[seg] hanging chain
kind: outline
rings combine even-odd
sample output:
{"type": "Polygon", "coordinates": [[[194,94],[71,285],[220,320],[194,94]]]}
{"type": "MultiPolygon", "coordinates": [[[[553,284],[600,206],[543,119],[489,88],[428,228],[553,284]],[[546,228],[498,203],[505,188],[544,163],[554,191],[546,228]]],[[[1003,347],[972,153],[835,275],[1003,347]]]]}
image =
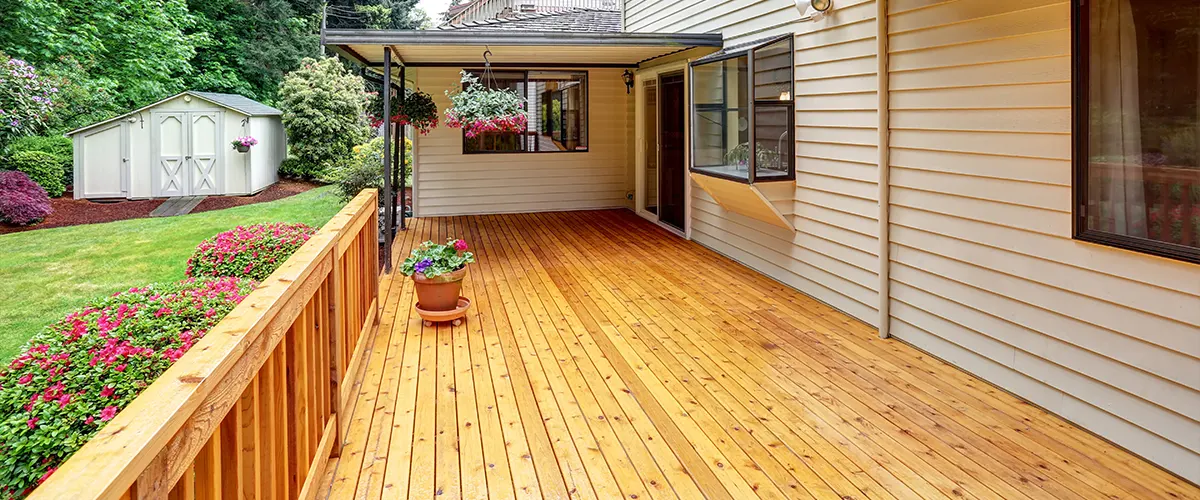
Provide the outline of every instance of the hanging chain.
{"type": "Polygon", "coordinates": [[[492,54],[489,46],[485,45],[485,50],[483,54],[483,58],[485,62],[485,67],[483,77],[483,83],[487,89],[494,90],[497,85],[491,67],[489,56],[492,54]]]}

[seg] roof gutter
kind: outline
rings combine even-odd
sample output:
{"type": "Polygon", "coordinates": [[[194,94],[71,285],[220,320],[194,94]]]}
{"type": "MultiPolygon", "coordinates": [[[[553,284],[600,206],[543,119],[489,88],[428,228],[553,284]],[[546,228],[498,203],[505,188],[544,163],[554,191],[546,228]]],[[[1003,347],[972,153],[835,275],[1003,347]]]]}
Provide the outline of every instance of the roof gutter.
{"type": "Polygon", "coordinates": [[[486,32],[466,30],[377,30],[340,29],[323,31],[323,43],[327,45],[410,45],[535,46],[558,45],[589,46],[674,46],[721,47],[723,43],[722,34],[652,33],[585,33],[522,31],[518,32],[486,32]]]}

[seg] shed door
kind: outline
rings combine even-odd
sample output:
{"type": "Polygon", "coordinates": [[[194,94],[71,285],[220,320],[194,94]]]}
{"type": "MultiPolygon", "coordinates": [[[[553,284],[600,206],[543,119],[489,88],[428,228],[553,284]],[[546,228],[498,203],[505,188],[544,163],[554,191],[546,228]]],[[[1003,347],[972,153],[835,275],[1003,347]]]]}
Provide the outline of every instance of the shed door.
{"type": "Polygon", "coordinates": [[[189,161],[191,188],[190,195],[210,195],[223,194],[221,170],[219,165],[220,145],[220,117],[218,112],[191,112],[190,117],[190,140],[191,152],[189,161]]]}
{"type": "Polygon", "coordinates": [[[156,112],[152,114],[154,126],[152,132],[155,160],[151,177],[153,184],[152,196],[159,197],[189,196],[188,170],[185,166],[188,154],[187,127],[188,121],[186,112],[156,112]]]}

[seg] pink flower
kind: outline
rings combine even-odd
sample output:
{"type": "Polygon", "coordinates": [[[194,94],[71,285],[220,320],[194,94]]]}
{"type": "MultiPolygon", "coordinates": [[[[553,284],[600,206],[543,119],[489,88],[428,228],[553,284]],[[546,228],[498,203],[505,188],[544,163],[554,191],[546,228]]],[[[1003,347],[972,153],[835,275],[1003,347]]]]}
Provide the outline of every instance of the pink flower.
{"type": "Polygon", "coordinates": [[[458,251],[466,251],[468,248],[468,244],[463,240],[459,239],[454,241],[454,248],[458,251]]]}
{"type": "Polygon", "coordinates": [[[116,406],[108,406],[103,409],[100,414],[101,418],[101,421],[106,421],[110,420],[114,418],[118,410],[116,406]]]}
{"type": "Polygon", "coordinates": [[[127,366],[126,364],[122,364],[115,367],[115,371],[120,372],[126,371],[125,370],[127,366]]]}
{"type": "Polygon", "coordinates": [[[85,424],[89,425],[93,423],[94,421],[94,417],[92,416],[88,416],[85,420],[85,424]]]}
{"type": "Polygon", "coordinates": [[[114,392],[114,388],[111,386],[106,386],[101,390],[100,395],[102,397],[108,397],[112,396],[114,392]]]}
{"type": "Polygon", "coordinates": [[[18,379],[18,384],[21,385],[25,385],[32,381],[33,375],[30,373],[26,373],[18,379]]]}
{"type": "Polygon", "coordinates": [[[33,417],[28,420],[27,423],[28,428],[33,429],[37,426],[39,419],[38,417],[33,417]]]}

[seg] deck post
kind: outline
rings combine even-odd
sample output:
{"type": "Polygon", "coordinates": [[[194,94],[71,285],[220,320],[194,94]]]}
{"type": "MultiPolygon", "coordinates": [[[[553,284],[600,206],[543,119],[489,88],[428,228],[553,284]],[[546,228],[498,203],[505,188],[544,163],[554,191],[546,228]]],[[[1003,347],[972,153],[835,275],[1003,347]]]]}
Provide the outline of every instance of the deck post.
{"type": "Polygon", "coordinates": [[[330,348],[330,383],[329,387],[331,418],[334,423],[333,445],[331,451],[330,457],[340,457],[343,440],[341,433],[342,422],[341,417],[343,410],[341,403],[341,384],[346,361],[342,344],[343,328],[342,306],[343,299],[340,295],[343,286],[344,278],[342,274],[342,266],[339,251],[335,250],[331,254],[332,265],[330,278],[327,284],[329,301],[327,315],[327,324],[331,325],[329,333],[330,348]]]}
{"type": "MultiPolygon", "coordinates": [[[[407,148],[405,140],[406,126],[401,124],[399,137],[397,140],[397,147],[400,165],[399,180],[399,188],[398,195],[400,200],[399,219],[399,228],[406,231],[406,177],[405,172],[406,166],[406,155],[404,154],[407,148]]],[[[400,78],[401,80],[399,98],[400,96],[402,109],[407,103],[407,91],[406,68],[402,61],[400,69],[400,78]]],[[[415,147],[413,152],[415,156],[415,147]]]]}
{"type": "Polygon", "coordinates": [[[391,68],[392,56],[390,47],[384,45],[384,58],[382,92],[384,123],[383,176],[383,193],[385,204],[384,243],[385,255],[390,256],[384,262],[384,272],[389,274],[392,270],[392,265],[390,257],[392,253],[394,218],[395,209],[393,188],[391,180],[392,176],[392,160],[391,155],[393,127],[391,117],[391,68]]]}
{"type": "Polygon", "coordinates": [[[889,74],[888,5],[886,0],[877,0],[877,59],[878,165],[878,238],[879,242],[878,259],[879,298],[878,311],[878,335],[880,339],[887,339],[890,335],[890,239],[889,201],[890,189],[889,173],[890,167],[890,101],[889,97],[890,85],[889,74]]]}

